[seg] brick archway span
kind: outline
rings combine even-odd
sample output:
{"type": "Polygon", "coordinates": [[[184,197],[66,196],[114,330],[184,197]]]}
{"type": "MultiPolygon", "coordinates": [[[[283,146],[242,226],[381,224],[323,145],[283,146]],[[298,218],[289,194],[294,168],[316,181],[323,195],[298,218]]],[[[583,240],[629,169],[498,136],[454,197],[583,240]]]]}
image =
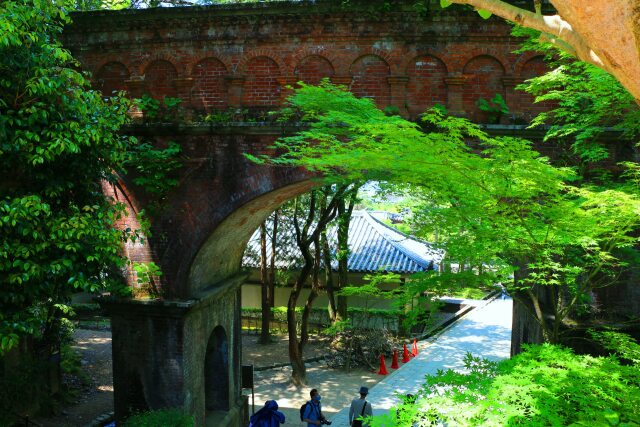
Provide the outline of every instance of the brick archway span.
{"type": "Polygon", "coordinates": [[[144,79],[146,92],[150,94],[152,97],[160,100],[165,97],[178,97],[178,91],[176,81],[179,75],[177,69],[173,63],[164,59],[157,59],[148,63],[144,69],[144,79]]]}
{"type": "Polygon", "coordinates": [[[447,105],[447,91],[445,80],[448,75],[448,69],[446,63],[436,56],[431,54],[420,54],[411,59],[404,70],[407,77],[407,99],[408,109],[411,117],[415,117],[436,104],[447,105]]]}
{"type": "Polygon", "coordinates": [[[150,56],[145,59],[133,64],[131,69],[132,75],[137,76],[144,76],[146,71],[152,63],[159,61],[164,61],[170,63],[176,71],[177,77],[184,76],[185,74],[185,67],[177,61],[171,56],[159,53],[150,56]]]}
{"type": "Polygon", "coordinates": [[[503,64],[495,57],[488,55],[478,55],[467,62],[463,70],[465,81],[463,98],[464,108],[471,120],[483,122],[489,118],[486,112],[480,111],[476,104],[480,97],[489,100],[499,93],[504,99],[505,95],[505,89],[503,81],[505,74],[505,69],[503,64]]]}
{"type": "Polygon", "coordinates": [[[339,56],[335,49],[326,47],[325,45],[318,45],[316,46],[306,46],[296,50],[292,53],[290,59],[292,70],[295,70],[296,67],[301,61],[310,56],[318,56],[323,58],[330,63],[337,73],[337,64],[339,61],[339,56]]]}
{"type": "Polygon", "coordinates": [[[228,69],[225,64],[216,57],[209,56],[204,58],[194,64],[189,76],[192,80],[192,85],[190,93],[191,103],[196,110],[209,112],[213,110],[226,108],[228,104],[228,89],[226,79],[228,75],[228,69]]]}
{"type": "Polygon", "coordinates": [[[274,51],[270,49],[257,49],[246,52],[246,54],[241,57],[236,66],[229,69],[235,72],[233,74],[244,75],[248,74],[246,68],[249,63],[253,60],[260,57],[264,57],[268,58],[272,61],[277,64],[280,73],[286,73],[290,67],[287,66],[281,56],[274,51]]]}
{"type": "Polygon", "coordinates": [[[507,74],[507,67],[505,67],[505,62],[499,58],[495,55],[488,53],[483,52],[475,55],[469,58],[464,64],[462,68],[462,73],[467,75],[469,66],[475,61],[480,60],[478,59],[486,58],[496,62],[496,63],[500,65],[503,74],[507,74]]]}
{"type": "Polygon", "coordinates": [[[297,81],[302,81],[308,84],[318,84],[322,78],[329,78],[336,74],[334,65],[325,57],[315,54],[311,54],[300,59],[300,61],[295,65],[293,73],[297,81]]]}
{"type": "Polygon", "coordinates": [[[110,55],[103,58],[93,67],[92,72],[93,77],[106,65],[112,63],[118,63],[122,65],[126,69],[130,76],[134,76],[135,68],[126,58],[121,57],[117,56],[110,55]]]}
{"type": "Polygon", "coordinates": [[[253,233],[272,212],[285,202],[312,189],[318,183],[310,180],[305,180],[259,196],[238,207],[219,224],[210,234],[198,250],[190,267],[188,278],[188,294],[194,296],[237,274],[240,270],[241,260],[248,241],[253,233]]]}
{"type": "Polygon", "coordinates": [[[254,56],[245,63],[244,77],[245,77],[242,94],[242,105],[251,108],[263,108],[271,109],[276,107],[279,103],[281,96],[282,86],[279,77],[282,76],[282,68],[269,56],[262,55],[258,56],[254,56]]]}
{"type": "Polygon", "coordinates": [[[185,75],[191,77],[193,76],[196,67],[202,62],[206,60],[215,60],[221,63],[229,74],[233,68],[233,64],[228,56],[214,52],[210,52],[199,55],[193,57],[185,67],[185,75]]]}
{"type": "Polygon", "coordinates": [[[102,93],[104,97],[112,96],[113,92],[116,91],[126,90],[126,81],[130,78],[131,74],[128,68],[121,61],[109,61],[106,62],[96,69],[93,79],[95,85],[102,93]]]}
{"type": "Polygon", "coordinates": [[[371,98],[380,109],[390,104],[390,100],[391,94],[388,79],[392,74],[390,65],[383,57],[372,54],[366,54],[358,57],[350,66],[349,73],[352,77],[350,89],[355,96],[371,98]]]}
{"type": "Polygon", "coordinates": [[[362,58],[368,56],[376,56],[383,60],[389,68],[390,75],[401,73],[401,55],[392,55],[392,52],[373,47],[368,48],[360,49],[355,57],[345,58],[344,66],[346,65],[345,73],[349,74],[354,63],[355,63],[362,58]]]}
{"type": "Polygon", "coordinates": [[[540,60],[544,61],[544,55],[537,52],[527,52],[526,54],[520,57],[515,61],[514,66],[514,77],[520,77],[526,74],[530,65],[532,61],[536,61],[540,60]]]}

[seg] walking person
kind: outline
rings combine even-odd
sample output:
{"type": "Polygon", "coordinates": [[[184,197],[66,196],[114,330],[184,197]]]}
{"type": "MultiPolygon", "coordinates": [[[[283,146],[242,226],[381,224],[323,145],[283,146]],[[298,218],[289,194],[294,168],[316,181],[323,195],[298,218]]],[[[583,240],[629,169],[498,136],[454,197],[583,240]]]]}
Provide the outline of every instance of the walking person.
{"type": "Polygon", "coordinates": [[[360,397],[352,400],[349,413],[349,425],[352,427],[360,427],[369,425],[358,419],[358,418],[363,417],[372,416],[372,407],[371,403],[367,402],[366,398],[368,394],[368,387],[361,386],[359,391],[360,397]]]}
{"type": "Polygon", "coordinates": [[[307,427],[315,426],[319,426],[323,424],[328,425],[332,424],[322,415],[321,406],[321,397],[316,389],[311,389],[310,394],[311,400],[304,405],[304,409],[302,412],[302,421],[307,423],[307,427]]]}
{"type": "Polygon", "coordinates": [[[274,400],[268,400],[260,410],[250,417],[250,422],[249,427],[277,427],[285,422],[285,416],[282,412],[278,411],[278,403],[274,400]]]}

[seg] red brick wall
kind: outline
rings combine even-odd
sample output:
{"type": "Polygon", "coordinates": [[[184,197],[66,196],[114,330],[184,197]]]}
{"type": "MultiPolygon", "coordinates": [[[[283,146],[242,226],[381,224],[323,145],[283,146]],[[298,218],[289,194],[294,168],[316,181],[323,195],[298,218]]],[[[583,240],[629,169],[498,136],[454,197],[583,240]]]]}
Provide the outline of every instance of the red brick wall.
{"type": "Polygon", "coordinates": [[[172,63],[166,60],[155,60],[146,67],[144,73],[145,89],[146,93],[150,94],[153,98],[161,100],[165,97],[177,97],[176,81],[177,75],[176,69],[172,63]]]}
{"type": "MultiPolygon", "coordinates": [[[[553,103],[548,101],[536,104],[535,105],[533,96],[523,91],[519,91],[519,100],[517,107],[520,112],[523,119],[529,121],[535,117],[536,115],[553,107],[553,103]]],[[[520,73],[522,80],[529,79],[546,73],[549,69],[542,56],[536,56],[525,62],[522,67],[520,73]]]]}
{"type": "Polygon", "coordinates": [[[101,67],[97,72],[94,78],[96,88],[102,92],[104,96],[111,96],[114,92],[128,89],[127,88],[125,82],[129,77],[129,72],[123,63],[117,62],[108,62],[101,67]]]}
{"type": "Polygon", "coordinates": [[[280,86],[278,80],[280,73],[277,63],[271,58],[264,56],[261,56],[250,59],[247,63],[244,70],[246,77],[243,89],[243,105],[254,107],[269,107],[278,105],[280,97],[280,86]]]}
{"type": "Polygon", "coordinates": [[[447,105],[447,92],[445,84],[445,80],[447,73],[445,64],[438,58],[431,56],[419,56],[410,62],[406,73],[409,78],[407,88],[407,102],[408,110],[411,116],[415,117],[436,104],[447,105]]]}
{"type": "Polygon", "coordinates": [[[307,84],[318,85],[323,78],[329,78],[335,74],[333,66],[327,59],[317,55],[313,55],[303,58],[293,71],[297,81],[301,81],[307,84]]]}
{"type": "Polygon", "coordinates": [[[66,43],[87,70],[94,72],[99,85],[105,92],[126,87],[136,96],[146,92],[160,99],[165,96],[183,97],[183,106],[206,112],[229,106],[260,110],[273,108],[281,104],[286,93],[284,87],[299,81],[315,84],[323,77],[332,77],[334,82],[347,85],[356,95],[372,98],[380,108],[395,104],[403,114],[414,117],[436,103],[444,104],[453,112],[481,122],[488,118],[477,111],[476,100],[481,97],[488,99],[499,93],[506,97],[512,115],[502,121],[507,124],[530,117],[547,106],[531,106],[529,97],[513,90],[514,84],[544,70],[539,60],[512,54],[519,41],[510,36],[510,27],[497,17],[483,21],[475,13],[459,8],[451,8],[426,16],[418,16],[410,10],[394,9],[374,19],[339,8],[290,4],[279,6],[257,4],[247,6],[142,10],[122,12],[99,12],[77,15],[65,35],[66,43]]]}
{"type": "Polygon", "coordinates": [[[387,80],[390,74],[389,65],[381,58],[375,55],[366,55],[357,59],[352,65],[350,70],[352,77],[352,83],[350,88],[354,95],[373,99],[376,104],[380,109],[390,104],[390,88],[387,80]]]}
{"type": "Polygon", "coordinates": [[[228,73],[224,64],[217,59],[213,58],[206,58],[197,63],[192,72],[192,76],[194,79],[194,84],[191,95],[191,100],[195,109],[199,110],[203,110],[208,112],[215,109],[224,109],[227,105],[227,89],[225,77],[228,73]]]}
{"type": "Polygon", "coordinates": [[[479,122],[486,122],[488,118],[486,113],[478,109],[476,103],[482,97],[488,101],[497,94],[499,94],[505,97],[505,92],[502,80],[504,73],[504,68],[497,59],[487,55],[482,55],[471,59],[465,66],[463,72],[465,79],[463,98],[464,109],[471,120],[479,122]]]}

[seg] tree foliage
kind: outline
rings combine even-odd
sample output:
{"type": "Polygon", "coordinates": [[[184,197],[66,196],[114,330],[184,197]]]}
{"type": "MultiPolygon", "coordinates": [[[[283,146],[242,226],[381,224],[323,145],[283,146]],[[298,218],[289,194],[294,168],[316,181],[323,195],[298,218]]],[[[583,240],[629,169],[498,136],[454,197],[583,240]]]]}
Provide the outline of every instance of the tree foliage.
{"type": "Polygon", "coordinates": [[[447,116],[442,107],[430,109],[423,117],[423,126],[380,112],[369,99],[359,99],[338,87],[325,83],[319,87],[303,86],[290,98],[290,108],[284,112],[308,122],[308,129],[280,140],[278,147],[285,153],[273,162],[286,165],[301,165],[327,175],[340,175],[352,180],[374,179],[408,185],[423,202],[413,214],[424,218],[423,231],[438,229],[439,241],[451,261],[475,266],[475,272],[504,280],[514,272],[520,272],[511,287],[541,324],[546,340],[558,341],[564,321],[586,300],[593,289],[611,284],[626,264],[619,252],[636,244],[634,233],[639,224],[640,200],[631,191],[571,184],[579,177],[573,169],[554,166],[532,149],[530,142],[514,137],[492,137],[467,120],[447,116]],[[533,288],[545,285],[553,294],[552,317],[545,316],[533,288]]]}
{"type": "Polygon", "coordinates": [[[425,384],[413,398],[394,408],[388,414],[373,418],[371,427],[386,426],[434,425],[467,426],[514,426],[519,425],[580,426],[615,426],[628,427],[640,425],[640,415],[637,410],[640,405],[640,371],[637,365],[622,365],[616,356],[596,357],[576,355],[568,348],[545,344],[527,347],[524,352],[508,360],[497,363],[467,355],[465,359],[466,372],[439,371],[434,375],[427,375],[425,384]]]}
{"type": "Polygon", "coordinates": [[[0,352],[5,352],[16,344],[20,336],[32,335],[55,344],[55,320],[65,313],[65,301],[74,290],[99,291],[121,286],[119,268],[124,265],[120,250],[125,235],[114,226],[122,213],[122,207],[105,199],[102,193],[102,182],[114,180],[113,171],[123,164],[132,140],[119,135],[118,128],[126,122],[129,103],[120,96],[104,101],[98,92],[91,90],[87,78],[77,71],[77,64],[56,39],[68,19],[64,11],[71,3],[40,0],[2,2],[0,6],[0,96],[0,168],[6,173],[0,185],[0,231],[2,238],[0,257],[0,352]]]}

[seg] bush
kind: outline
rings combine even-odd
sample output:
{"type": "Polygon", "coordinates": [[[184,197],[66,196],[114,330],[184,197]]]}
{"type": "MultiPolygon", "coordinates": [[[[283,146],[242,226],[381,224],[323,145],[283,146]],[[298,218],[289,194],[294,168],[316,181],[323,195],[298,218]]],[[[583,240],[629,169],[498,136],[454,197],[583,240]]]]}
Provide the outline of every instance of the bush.
{"type": "Polygon", "coordinates": [[[420,425],[435,425],[439,423],[458,426],[569,426],[573,427],[592,426],[640,426],[640,370],[637,365],[622,365],[616,356],[606,357],[595,357],[574,354],[570,349],[548,344],[525,347],[526,351],[508,360],[497,363],[475,358],[468,354],[465,360],[467,372],[441,371],[426,378],[426,383],[414,401],[399,405],[398,410],[374,419],[371,426],[406,426],[418,421],[420,425]]]}
{"type": "Polygon", "coordinates": [[[192,427],[195,425],[193,417],[190,416],[183,413],[181,409],[165,409],[163,410],[151,411],[135,415],[131,417],[125,422],[124,427],[160,427],[164,426],[171,427],[192,427]]]}

